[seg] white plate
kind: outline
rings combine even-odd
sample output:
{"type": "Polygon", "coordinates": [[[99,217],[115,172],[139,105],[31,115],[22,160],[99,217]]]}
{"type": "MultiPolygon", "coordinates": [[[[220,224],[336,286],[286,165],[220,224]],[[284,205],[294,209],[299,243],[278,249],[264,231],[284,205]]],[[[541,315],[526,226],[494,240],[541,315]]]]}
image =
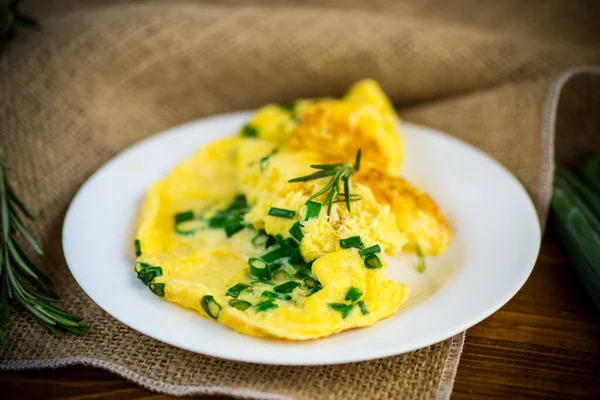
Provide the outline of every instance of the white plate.
{"type": "Polygon", "coordinates": [[[395,355],[427,346],[451,337],[481,321],[504,305],[522,286],[531,272],[538,254],[541,236],[538,219],[532,202],[519,182],[500,164],[471,146],[431,129],[406,123],[402,124],[406,157],[403,175],[433,196],[447,216],[455,232],[455,238],[449,250],[439,258],[427,260],[428,270],[422,275],[415,272],[415,256],[390,257],[389,277],[413,285],[412,298],[397,314],[369,328],[348,331],[323,339],[305,342],[291,342],[261,339],[245,336],[153,295],[137,278],[133,270],[134,260],[133,249],[134,227],[140,204],[149,186],[164,175],[197,147],[235,132],[247,119],[251,113],[235,113],[188,123],[147,139],[120,154],[95,173],[77,193],[66,215],[63,233],[64,253],[71,272],[84,291],[103,309],[121,322],[142,333],[175,346],[211,356],[240,361],[287,365],[311,365],[353,362],[395,355]]]}

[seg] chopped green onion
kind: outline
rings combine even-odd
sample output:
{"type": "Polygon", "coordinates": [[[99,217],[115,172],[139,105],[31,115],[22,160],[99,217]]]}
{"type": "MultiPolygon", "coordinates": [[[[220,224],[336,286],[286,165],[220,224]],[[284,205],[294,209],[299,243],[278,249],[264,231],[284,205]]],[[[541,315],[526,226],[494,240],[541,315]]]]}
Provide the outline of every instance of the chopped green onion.
{"type": "Polygon", "coordinates": [[[280,269],[272,274],[274,280],[279,280],[279,281],[283,280],[291,278],[290,277],[289,273],[284,270],[280,269]]]}
{"type": "Polygon", "coordinates": [[[140,269],[137,273],[137,277],[147,286],[151,283],[153,279],[157,277],[162,275],[162,267],[153,266],[143,263],[138,264],[146,265],[140,269]]]}
{"type": "Polygon", "coordinates": [[[252,304],[247,301],[235,299],[233,299],[229,301],[229,305],[239,310],[243,311],[249,308],[251,305],[252,304]]]}
{"type": "Polygon", "coordinates": [[[244,194],[238,194],[234,199],[227,209],[227,211],[245,211],[248,207],[248,203],[246,198],[244,194]]]}
{"type": "Polygon", "coordinates": [[[289,253],[289,251],[287,247],[283,248],[279,248],[274,250],[261,256],[260,258],[264,261],[268,263],[271,263],[280,259],[287,256],[289,253]]]}
{"type": "Polygon", "coordinates": [[[303,219],[306,221],[312,218],[318,218],[322,205],[321,203],[312,201],[307,201],[306,204],[306,214],[303,219]]]}
{"type": "Polygon", "coordinates": [[[201,301],[201,305],[206,314],[211,318],[216,319],[218,319],[218,317],[222,308],[219,304],[215,301],[213,296],[208,295],[203,297],[201,301]]]}
{"type": "Polygon", "coordinates": [[[143,262],[137,261],[135,265],[135,272],[138,272],[144,268],[149,267],[152,265],[143,262]]]}
{"type": "Polygon", "coordinates": [[[194,220],[188,220],[181,223],[175,223],[175,233],[182,235],[191,235],[193,234],[205,226],[205,222],[201,219],[194,220]]]}
{"type": "Polygon", "coordinates": [[[252,240],[252,244],[256,247],[263,246],[267,248],[272,244],[275,243],[275,239],[270,235],[266,234],[265,230],[260,230],[257,234],[252,240]]]}
{"type": "Polygon", "coordinates": [[[294,265],[304,264],[306,262],[305,261],[300,251],[300,245],[295,239],[291,238],[287,238],[286,240],[286,244],[288,248],[290,255],[289,262],[294,265]]]}
{"type": "Polygon", "coordinates": [[[296,240],[300,241],[303,239],[304,235],[302,231],[302,228],[299,222],[298,221],[290,228],[289,232],[296,240]]]}
{"type": "Polygon", "coordinates": [[[226,295],[234,298],[238,298],[238,297],[241,293],[243,291],[250,287],[250,285],[243,283],[237,283],[237,284],[227,290],[226,295]]]}
{"type": "Polygon", "coordinates": [[[339,241],[341,249],[356,248],[363,248],[364,246],[360,236],[355,236],[344,239],[342,239],[339,241]]]}
{"type": "Polygon", "coordinates": [[[371,254],[364,258],[364,266],[369,269],[377,269],[382,267],[383,265],[381,261],[377,255],[373,254],[371,254]]]}
{"type": "Polygon", "coordinates": [[[275,292],[282,293],[289,293],[293,291],[295,289],[300,286],[300,283],[293,281],[289,281],[287,282],[277,286],[274,288],[275,292]]]}
{"type": "Polygon", "coordinates": [[[268,212],[268,215],[282,218],[291,219],[295,216],[295,211],[291,210],[278,208],[274,207],[271,207],[268,212]]]}
{"type": "Polygon", "coordinates": [[[249,282],[253,285],[257,285],[264,284],[270,286],[275,286],[275,284],[271,282],[267,281],[263,281],[258,280],[254,281],[249,282]]]}
{"type": "Polygon", "coordinates": [[[233,236],[233,235],[241,230],[245,227],[243,220],[235,220],[229,222],[225,224],[224,228],[226,236],[229,237],[233,236]]]}
{"type": "Polygon", "coordinates": [[[381,253],[381,248],[377,243],[376,245],[369,247],[368,248],[359,250],[359,254],[363,257],[373,254],[381,253]]]}
{"type": "Polygon", "coordinates": [[[424,254],[418,242],[415,242],[415,247],[416,253],[418,260],[418,265],[417,270],[419,273],[423,273],[426,269],[424,254]]]}
{"type": "Polygon", "coordinates": [[[352,304],[348,305],[347,305],[343,303],[328,303],[329,307],[334,310],[340,313],[341,314],[343,319],[345,319],[349,314],[352,310],[353,306],[352,304]]]}
{"type": "Polygon", "coordinates": [[[304,278],[303,281],[305,285],[309,291],[309,296],[321,290],[322,286],[319,281],[309,276],[304,278]]]}
{"type": "Polygon", "coordinates": [[[298,249],[300,248],[300,244],[295,239],[291,238],[287,238],[285,241],[286,245],[290,248],[288,249],[298,249]]]}
{"type": "Polygon", "coordinates": [[[278,308],[278,305],[273,302],[273,301],[269,299],[254,306],[256,311],[259,312],[266,311],[266,310],[278,308]]]}
{"type": "Polygon", "coordinates": [[[258,132],[257,128],[252,125],[248,123],[249,124],[244,125],[244,126],[241,131],[241,136],[248,137],[256,137],[258,136],[258,132]]]}
{"type": "Polygon", "coordinates": [[[136,257],[140,257],[142,254],[141,246],[140,241],[139,239],[136,239],[134,243],[136,257]]]}
{"type": "Polygon", "coordinates": [[[160,297],[164,297],[165,293],[164,287],[165,289],[165,284],[163,283],[150,283],[148,286],[151,291],[156,295],[160,297]]]}
{"type": "Polygon", "coordinates": [[[262,260],[257,258],[250,258],[248,262],[250,269],[251,275],[257,279],[264,281],[271,279],[271,274],[268,268],[266,263],[262,260]]]}
{"type": "Polygon", "coordinates": [[[276,154],[278,151],[278,149],[273,149],[273,151],[269,154],[263,157],[259,160],[260,171],[263,172],[264,172],[268,162],[272,156],[276,154]]]}
{"type": "Polygon", "coordinates": [[[189,221],[194,219],[194,212],[190,210],[190,211],[183,212],[179,213],[174,216],[175,222],[176,225],[184,222],[189,221]]]}
{"type": "Polygon", "coordinates": [[[303,279],[310,276],[310,271],[308,271],[304,268],[300,268],[299,270],[298,268],[294,274],[294,277],[299,279],[303,279]]]}
{"type": "Polygon", "coordinates": [[[292,296],[288,294],[277,293],[265,290],[261,294],[262,297],[266,297],[270,300],[277,300],[275,299],[284,300],[291,300],[292,296]]]}
{"type": "Polygon", "coordinates": [[[362,295],[364,293],[357,288],[353,286],[349,289],[349,290],[345,298],[345,300],[355,302],[353,301],[357,301],[362,295]]]}
{"type": "Polygon", "coordinates": [[[363,315],[365,315],[369,314],[368,308],[366,306],[365,302],[361,300],[357,302],[357,303],[360,308],[363,315]]]}
{"type": "Polygon", "coordinates": [[[278,233],[278,234],[275,235],[274,238],[276,242],[279,246],[281,248],[286,248],[286,245],[285,240],[282,235],[278,233]]]}

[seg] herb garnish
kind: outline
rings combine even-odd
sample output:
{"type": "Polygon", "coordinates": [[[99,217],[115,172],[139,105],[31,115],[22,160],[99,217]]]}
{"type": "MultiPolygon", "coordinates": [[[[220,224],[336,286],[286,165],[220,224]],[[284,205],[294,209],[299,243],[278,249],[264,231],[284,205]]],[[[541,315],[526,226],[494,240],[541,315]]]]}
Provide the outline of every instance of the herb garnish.
{"type": "Polygon", "coordinates": [[[268,215],[282,218],[291,219],[295,216],[295,211],[291,210],[273,207],[271,207],[268,212],[268,215]]]}
{"type": "Polygon", "coordinates": [[[349,314],[352,311],[353,305],[351,304],[348,305],[343,303],[330,303],[328,304],[330,308],[341,313],[343,319],[345,319],[349,314]]]}
{"type": "Polygon", "coordinates": [[[352,236],[354,237],[350,237],[343,239],[339,240],[340,247],[343,249],[356,248],[362,249],[364,246],[360,236],[352,236]]]}
{"type": "Polygon", "coordinates": [[[243,311],[249,308],[251,305],[252,304],[247,301],[235,299],[233,299],[229,301],[229,305],[239,310],[243,311]]]}
{"type": "Polygon", "coordinates": [[[141,246],[139,238],[134,241],[134,245],[136,257],[140,257],[142,254],[141,246]]]}
{"type": "Polygon", "coordinates": [[[271,309],[278,308],[278,305],[276,304],[271,300],[267,300],[265,301],[260,303],[254,306],[256,311],[259,312],[265,311],[271,309]]]}
{"type": "Polygon", "coordinates": [[[378,269],[384,266],[383,265],[383,264],[379,258],[376,254],[369,254],[371,255],[367,255],[364,259],[364,266],[368,269],[378,269]]]}
{"type": "Polygon", "coordinates": [[[238,298],[242,291],[243,291],[250,287],[250,285],[242,283],[237,283],[237,284],[227,290],[226,295],[234,298],[238,298]]]}
{"type": "Polygon", "coordinates": [[[219,315],[222,308],[215,300],[213,296],[208,295],[201,298],[201,306],[205,312],[210,318],[217,319],[219,315]]]}
{"type": "Polygon", "coordinates": [[[363,315],[365,315],[369,314],[368,308],[366,306],[365,302],[362,300],[361,300],[357,302],[357,303],[360,308],[363,315]]]}
{"type": "Polygon", "coordinates": [[[359,250],[359,254],[363,257],[365,257],[372,254],[376,254],[381,252],[382,251],[380,246],[377,244],[368,248],[359,250]]]}
{"type": "Polygon", "coordinates": [[[256,127],[251,124],[247,123],[249,124],[244,125],[240,133],[242,137],[257,137],[258,135],[258,131],[256,127]]]}
{"type": "Polygon", "coordinates": [[[357,288],[353,286],[349,289],[349,290],[345,298],[345,300],[355,302],[353,301],[357,301],[362,295],[364,293],[357,288]]]}
{"type": "Polygon", "coordinates": [[[351,211],[351,202],[360,200],[363,197],[359,194],[351,194],[349,180],[351,175],[359,171],[360,167],[361,153],[360,148],[356,155],[354,166],[346,163],[324,164],[319,164],[311,165],[310,167],[319,171],[309,175],[292,179],[287,182],[291,183],[296,182],[303,182],[326,177],[332,177],[331,181],[321,190],[309,197],[309,201],[328,193],[323,204],[328,206],[328,215],[330,215],[333,204],[337,202],[344,201],[348,210],[351,211]],[[342,181],[344,187],[342,193],[342,181]]]}
{"type": "Polygon", "coordinates": [[[300,241],[303,239],[304,235],[302,231],[302,227],[298,221],[290,228],[289,232],[296,240],[300,241]]]}
{"type": "Polygon", "coordinates": [[[422,273],[426,270],[426,266],[425,261],[424,254],[420,245],[418,242],[415,242],[415,248],[418,260],[418,263],[417,272],[422,273]]]}
{"type": "Polygon", "coordinates": [[[63,311],[50,304],[59,302],[59,298],[49,287],[50,281],[28,258],[18,242],[17,235],[21,236],[35,252],[42,255],[42,251],[38,243],[25,226],[22,218],[33,219],[32,215],[17,196],[7,179],[7,172],[10,168],[6,162],[0,156],[0,304],[0,346],[6,346],[4,331],[7,327],[9,301],[19,303],[38,320],[54,333],[58,333],[58,328],[80,335],[85,333],[90,326],[80,322],[83,318],[63,311]]]}

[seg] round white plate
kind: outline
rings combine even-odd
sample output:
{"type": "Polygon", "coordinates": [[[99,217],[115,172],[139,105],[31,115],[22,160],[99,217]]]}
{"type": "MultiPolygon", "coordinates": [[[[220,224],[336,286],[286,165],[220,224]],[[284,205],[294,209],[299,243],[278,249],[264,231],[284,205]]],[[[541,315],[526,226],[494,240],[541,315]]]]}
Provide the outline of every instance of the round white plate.
{"type": "Polygon", "coordinates": [[[251,113],[235,113],[188,123],[147,139],[118,155],[94,174],[77,193],[66,215],[63,232],[64,253],[70,269],[78,283],[94,302],[118,320],[143,334],[184,349],[212,356],[239,361],[287,365],[311,365],[353,362],[395,355],[427,346],[451,337],[481,321],[504,305],[526,281],[537,258],[541,237],[538,219],[532,202],[519,182],[500,164],[471,146],[434,130],[406,123],[401,125],[405,143],[404,176],[431,195],[439,204],[455,231],[455,237],[449,250],[438,258],[428,258],[426,273],[416,273],[416,257],[411,255],[389,258],[388,276],[413,286],[411,299],[397,314],[368,328],[348,331],[326,338],[307,342],[295,342],[261,339],[245,336],[153,295],[135,276],[133,248],[134,232],[139,207],[148,187],[200,146],[233,133],[248,119],[251,113]]]}

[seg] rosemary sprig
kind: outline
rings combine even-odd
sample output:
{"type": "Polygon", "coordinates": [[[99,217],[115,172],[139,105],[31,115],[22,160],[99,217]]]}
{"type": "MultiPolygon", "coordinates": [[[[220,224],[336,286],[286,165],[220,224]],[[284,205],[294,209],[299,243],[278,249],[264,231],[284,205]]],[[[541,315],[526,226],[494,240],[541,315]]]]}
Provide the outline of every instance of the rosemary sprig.
{"type": "Polygon", "coordinates": [[[361,200],[362,196],[359,194],[354,194],[350,193],[350,185],[349,181],[350,177],[360,169],[361,153],[360,148],[356,155],[355,162],[352,166],[346,163],[320,164],[311,165],[310,167],[319,171],[309,175],[296,178],[289,180],[290,183],[297,182],[303,182],[326,177],[332,177],[331,181],[322,189],[311,196],[308,200],[309,201],[327,193],[326,197],[323,204],[328,206],[328,215],[330,215],[333,204],[341,201],[345,202],[348,211],[351,211],[351,202],[361,200]],[[341,192],[342,187],[343,182],[343,192],[341,192]]]}
{"type": "Polygon", "coordinates": [[[40,28],[40,25],[38,21],[28,16],[21,14],[18,8],[20,0],[13,0],[8,4],[0,5],[0,40],[10,38],[13,33],[13,30],[16,23],[32,28],[40,28]]]}
{"type": "Polygon", "coordinates": [[[22,217],[32,220],[32,215],[17,196],[7,179],[7,172],[10,168],[6,162],[0,157],[0,225],[1,229],[0,246],[0,345],[4,347],[6,343],[4,333],[8,326],[8,308],[10,303],[20,304],[52,332],[57,334],[59,329],[78,334],[84,334],[90,326],[80,322],[83,318],[63,311],[51,304],[59,301],[58,296],[48,287],[50,281],[28,258],[19,245],[18,234],[29,244],[34,251],[41,255],[42,251],[36,240],[28,231],[23,222],[22,217]]]}

